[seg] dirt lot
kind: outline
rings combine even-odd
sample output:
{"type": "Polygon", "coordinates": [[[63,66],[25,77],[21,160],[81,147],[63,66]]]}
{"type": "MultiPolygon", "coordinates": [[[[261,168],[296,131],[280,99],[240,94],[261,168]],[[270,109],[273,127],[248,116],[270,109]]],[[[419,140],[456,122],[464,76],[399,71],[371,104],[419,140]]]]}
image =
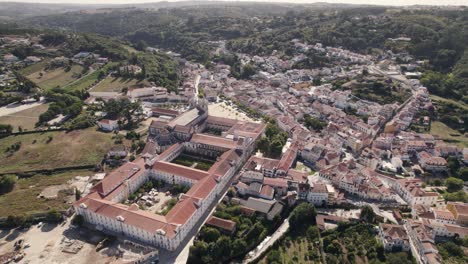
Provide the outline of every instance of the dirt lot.
{"type": "Polygon", "coordinates": [[[15,113],[8,114],[0,117],[0,124],[8,124],[12,125],[15,132],[18,131],[18,127],[21,126],[24,131],[34,130],[35,126],[39,119],[39,117],[42,113],[46,112],[48,108],[48,104],[42,104],[40,105],[34,105],[33,107],[19,111],[15,113]]]}
{"type": "Polygon", "coordinates": [[[37,263],[42,264],[49,263],[54,264],[71,263],[75,264],[96,263],[122,263],[133,260],[141,255],[128,251],[121,255],[119,253],[118,248],[122,249],[120,242],[114,242],[111,246],[96,253],[96,246],[104,237],[97,232],[90,231],[83,228],[71,228],[68,221],[63,224],[55,226],[56,225],[45,224],[40,227],[37,225],[32,227],[28,230],[4,230],[0,232],[0,255],[13,251],[14,247],[14,243],[20,239],[23,239],[26,246],[23,250],[25,257],[18,263],[25,263],[32,264],[37,263]],[[115,256],[119,254],[121,257],[115,256]]]}
{"type": "Polygon", "coordinates": [[[255,121],[248,117],[245,113],[238,111],[231,106],[227,105],[226,103],[222,102],[223,103],[210,104],[208,108],[209,108],[209,111],[210,115],[227,118],[245,121],[255,122],[255,121]]]}

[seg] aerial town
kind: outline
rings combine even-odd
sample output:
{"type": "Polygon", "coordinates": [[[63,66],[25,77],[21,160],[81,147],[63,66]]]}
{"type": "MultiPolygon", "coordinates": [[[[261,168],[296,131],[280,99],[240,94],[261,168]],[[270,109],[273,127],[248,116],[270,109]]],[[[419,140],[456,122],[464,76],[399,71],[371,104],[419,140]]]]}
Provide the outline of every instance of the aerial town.
{"type": "MultiPolygon", "coordinates": [[[[69,54],[57,52],[57,45],[47,41],[47,34],[18,34],[1,34],[0,91],[0,143],[4,162],[1,169],[0,214],[0,263],[113,263],[355,263],[340,261],[344,240],[330,239],[341,230],[366,230],[377,248],[358,263],[368,263],[374,256],[387,264],[392,256],[406,256],[419,263],[464,263],[447,261],[447,243],[461,243],[461,259],[467,260],[468,223],[467,182],[463,180],[468,170],[468,146],[466,138],[466,104],[461,101],[453,116],[465,129],[458,142],[442,130],[450,129],[436,117],[448,99],[433,95],[423,83],[421,70],[428,62],[405,52],[386,50],[378,55],[360,53],[341,47],[295,39],[282,43],[289,51],[289,57],[275,50],[269,55],[254,55],[233,50],[227,40],[207,41],[213,59],[209,65],[186,59],[174,50],[150,46],[142,48],[122,43],[135,57],[127,60],[97,48],[81,48],[69,54]],[[149,64],[138,56],[175,61],[180,70],[180,80],[175,86],[149,78],[149,64]],[[303,230],[310,242],[302,261],[287,256],[286,245],[295,237],[297,218],[305,217],[304,208],[314,211],[303,230]],[[37,204],[30,217],[21,218],[28,206],[18,204],[13,196],[19,189],[24,191],[23,198],[37,204]],[[31,49],[26,56],[14,55],[18,47],[31,49]],[[43,183],[38,177],[58,177],[55,183],[43,183]],[[15,175],[12,188],[2,187],[11,175],[15,175]],[[311,65],[311,55],[327,63],[311,65]],[[46,167],[43,160],[54,161],[56,166],[46,167]],[[34,189],[33,198],[26,198],[27,189],[34,189]],[[318,240],[313,239],[311,227],[316,229],[318,240]],[[382,245],[382,259],[376,245],[382,245]],[[229,63],[235,57],[239,65],[229,63]],[[281,260],[272,261],[277,253],[281,260]]],[[[385,41],[404,45],[412,40],[402,35],[385,41]]]]}

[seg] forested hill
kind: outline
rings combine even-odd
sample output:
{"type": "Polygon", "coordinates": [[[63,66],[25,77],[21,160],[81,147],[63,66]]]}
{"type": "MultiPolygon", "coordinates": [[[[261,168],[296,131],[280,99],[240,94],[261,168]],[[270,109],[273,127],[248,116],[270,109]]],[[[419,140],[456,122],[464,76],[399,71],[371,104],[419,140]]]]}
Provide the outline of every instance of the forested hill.
{"type": "Polygon", "coordinates": [[[170,49],[180,53],[185,57],[205,63],[210,60],[208,40],[228,40],[227,47],[234,51],[253,54],[266,55],[275,50],[286,56],[291,56],[293,47],[289,43],[293,38],[311,43],[320,42],[328,46],[339,46],[362,53],[381,53],[387,50],[410,53],[418,59],[428,59],[431,67],[424,69],[425,75],[423,81],[432,92],[443,95],[447,93],[456,98],[461,98],[467,94],[468,80],[467,50],[468,44],[468,9],[415,8],[341,6],[326,5],[244,4],[224,3],[220,4],[152,9],[133,8],[96,10],[92,12],[77,12],[29,18],[23,22],[31,25],[67,29],[80,32],[90,32],[122,38],[136,44],[144,42],[152,46],[170,49]],[[400,37],[412,38],[409,42],[392,41],[388,39],[400,37]],[[435,78],[438,82],[433,84],[435,78]]]}

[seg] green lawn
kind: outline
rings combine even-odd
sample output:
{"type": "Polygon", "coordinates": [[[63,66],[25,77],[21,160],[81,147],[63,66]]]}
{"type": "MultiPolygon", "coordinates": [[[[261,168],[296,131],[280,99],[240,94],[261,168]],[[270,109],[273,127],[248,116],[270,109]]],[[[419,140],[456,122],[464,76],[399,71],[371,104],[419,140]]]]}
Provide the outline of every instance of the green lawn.
{"type": "Polygon", "coordinates": [[[40,87],[44,89],[49,89],[57,87],[63,87],[67,85],[80,78],[82,73],[83,67],[79,65],[73,65],[67,73],[64,68],[57,68],[53,70],[47,71],[40,70],[28,75],[27,74],[27,78],[34,82],[40,87]]]}
{"type": "Polygon", "coordinates": [[[113,145],[112,134],[100,133],[93,128],[89,129],[72,131],[67,133],[63,131],[55,132],[50,132],[10,136],[0,140],[0,172],[14,172],[27,171],[41,169],[50,169],[59,167],[85,165],[97,164],[102,159],[104,155],[113,145]],[[17,142],[21,142],[21,146],[19,150],[15,152],[8,151],[6,150],[17,142]]]}
{"type": "Polygon", "coordinates": [[[120,92],[125,88],[130,88],[136,86],[142,86],[147,85],[149,84],[145,81],[140,81],[136,79],[126,79],[118,77],[113,77],[109,76],[101,82],[90,91],[95,92],[120,92]]]}
{"type": "Polygon", "coordinates": [[[173,163],[185,166],[190,167],[196,163],[197,164],[194,168],[201,170],[208,171],[214,163],[214,161],[210,161],[205,159],[198,159],[192,156],[181,154],[175,159],[171,162],[173,163]]]}
{"type": "Polygon", "coordinates": [[[430,135],[431,134],[435,136],[438,136],[445,141],[451,143],[455,144],[461,147],[468,147],[468,138],[461,134],[457,131],[447,126],[443,123],[438,121],[435,121],[431,123],[430,135]]]}
{"type": "Polygon", "coordinates": [[[38,106],[9,115],[0,117],[0,124],[8,124],[12,125],[15,132],[18,131],[18,127],[21,126],[25,130],[34,130],[36,124],[40,115],[47,111],[49,104],[44,104],[39,106],[38,106]]]}
{"type": "Polygon", "coordinates": [[[66,203],[65,200],[71,197],[64,192],[59,192],[58,197],[55,199],[38,198],[38,196],[45,188],[49,186],[65,184],[68,181],[76,176],[88,176],[93,175],[93,172],[86,170],[78,170],[50,175],[35,175],[29,178],[24,178],[18,179],[14,189],[10,192],[0,196],[0,217],[4,217],[10,215],[14,215],[34,213],[43,212],[52,209],[57,209],[57,210],[69,208],[70,204],[66,203]]]}

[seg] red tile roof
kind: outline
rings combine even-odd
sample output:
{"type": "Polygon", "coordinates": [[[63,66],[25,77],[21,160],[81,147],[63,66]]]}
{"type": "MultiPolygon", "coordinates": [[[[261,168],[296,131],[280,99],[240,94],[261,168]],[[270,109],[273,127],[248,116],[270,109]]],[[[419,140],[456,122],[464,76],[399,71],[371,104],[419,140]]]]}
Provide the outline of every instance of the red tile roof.
{"type": "Polygon", "coordinates": [[[235,148],[237,145],[237,141],[220,137],[203,134],[197,134],[193,135],[190,141],[194,143],[217,146],[218,147],[229,149],[235,148]]]}
{"type": "Polygon", "coordinates": [[[175,164],[161,161],[158,161],[154,163],[152,168],[155,170],[164,172],[183,177],[197,181],[209,175],[208,174],[208,173],[204,171],[192,168],[187,167],[182,165],[175,164]]]}
{"type": "Polygon", "coordinates": [[[262,182],[266,185],[269,185],[273,187],[279,187],[286,188],[288,187],[288,183],[286,179],[280,178],[276,178],[264,177],[264,182],[262,182]]]}
{"type": "Polygon", "coordinates": [[[166,216],[166,218],[169,223],[176,224],[185,224],[196,211],[198,208],[197,204],[198,200],[198,199],[193,198],[189,197],[185,197],[185,198],[181,200],[170,210],[166,216]]]}
{"type": "Polygon", "coordinates": [[[103,179],[100,183],[92,188],[97,191],[102,195],[106,195],[121,185],[124,181],[133,177],[137,177],[141,176],[144,172],[144,159],[139,159],[134,162],[130,162],[126,163],[113,171],[103,179]]]}
{"type": "Polygon", "coordinates": [[[234,232],[236,225],[236,223],[230,220],[228,220],[220,218],[213,216],[211,216],[206,223],[208,225],[216,227],[221,229],[226,230],[232,233],[233,232],[234,232]]]}

